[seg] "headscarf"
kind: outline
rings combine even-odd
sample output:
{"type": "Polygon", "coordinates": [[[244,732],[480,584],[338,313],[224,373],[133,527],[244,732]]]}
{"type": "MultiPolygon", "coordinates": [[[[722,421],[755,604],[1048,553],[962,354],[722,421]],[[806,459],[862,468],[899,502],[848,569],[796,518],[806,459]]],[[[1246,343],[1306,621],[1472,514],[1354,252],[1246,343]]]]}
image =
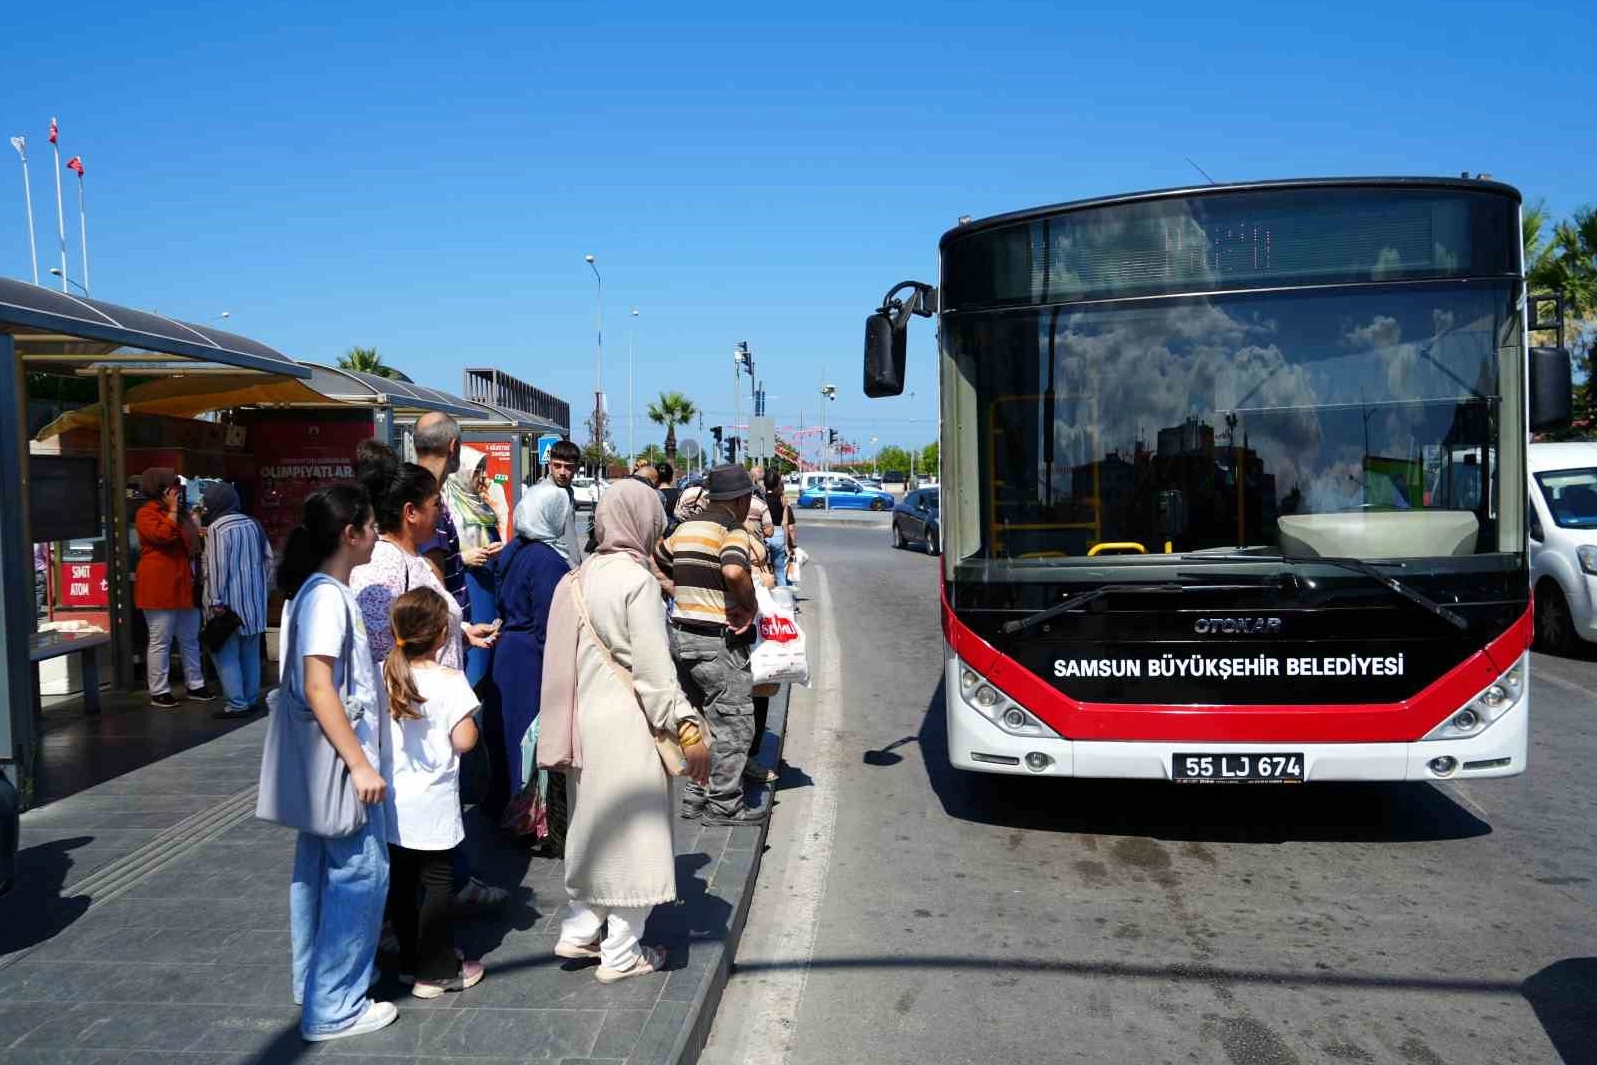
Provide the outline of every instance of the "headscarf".
{"type": "Polygon", "coordinates": [[[680,522],[690,521],[698,515],[708,503],[708,491],[701,485],[696,485],[683,490],[680,495],[674,513],[675,518],[680,522]]]}
{"type": "Polygon", "coordinates": [[[664,529],[665,516],[656,491],[644,483],[628,479],[613,483],[596,505],[594,520],[598,541],[597,553],[561,580],[553,595],[547,628],[541,698],[538,763],[541,768],[581,768],[582,753],[576,724],[577,664],[580,618],[573,590],[599,556],[624,554],[643,566],[664,529]]]}
{"type": "Polygon", "coordinates": [[[235,487],[227,482],[217,481],[207,485],[203,493],[204,516],[201,523],[207,527],[225,515],[239,512],[240,500],[235,487]]]}
{"type": "Polygon", "coordinates": [[[527,490],[514,510],[514,526],[517,534],[528,541],[545,543],[564,559],[569,567],[575,563],[567,537],[568,529],[574,519],[574,509],[569,495],[565,490],[546,480],[527,490]]]}
{"type": "Polygon", "coordinates": [[[498,520],[490,505],[473,490],[472,483],[479,468],[486,459],[486,455],[471,448],[462,447],[460,468],[446,477],[444,487],[450,513],[456,524],[462,548],[483,548],[493,542],[492,533],[498,530],[498,520]]]}
{"type": "Polygon", "coordinates": [[[148,500],[161,501],[165,492],[177,482],[177,475],[174,469],[166,467],[152,467],[147,469],[140,475],[139,486],[141,494],[148,500]]]}

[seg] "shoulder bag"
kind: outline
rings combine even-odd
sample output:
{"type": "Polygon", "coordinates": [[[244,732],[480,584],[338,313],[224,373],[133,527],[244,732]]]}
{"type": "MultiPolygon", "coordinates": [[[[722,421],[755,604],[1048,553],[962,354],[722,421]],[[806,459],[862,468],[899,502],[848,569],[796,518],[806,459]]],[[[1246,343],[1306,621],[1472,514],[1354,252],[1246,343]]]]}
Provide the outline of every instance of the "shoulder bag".
{"type": "MultiPolygon", "coordinates": [[[[637,698],[632,674],[619,663],[603,639],[593,626],[589,616],[582,588],[581,576],[579,572],[572,577],[572,587],[573,599],[581,625],[585,627],[604,656],[612,672],[633,696],[637,698]]],[[[655,731],[650,727],[658,755],[667,774],[671,776],[685,776],[688,770],[687,760],[677,736],[667,731],[655,731]]],[[[704,736],[704,743],[710,743],[707,731],[704,736]]],[[[639,702],[640,713],[643,708],[639,702]]]]}
{"type": "MultiPolygon", "coordinates": [[[[295,598],[291,620],[291,636],[284,660],[290,663],[271,711],[263,751],[255,816],[321,838],[341,838],[355,834],[367,824],[367,809],[355,791],[348,766],[330,742],[303,696],[300,648],[302,627],[300,618],[309,588],[322,579],[318,574],[304,584],[295,598]]],[[[347,713],[351,708],[355,619],[350,616],[341,656],[346,674],[339,693],[347,713]]],[[[383,726],[380,721],[378,735],[380,744],[383,726]]]]}

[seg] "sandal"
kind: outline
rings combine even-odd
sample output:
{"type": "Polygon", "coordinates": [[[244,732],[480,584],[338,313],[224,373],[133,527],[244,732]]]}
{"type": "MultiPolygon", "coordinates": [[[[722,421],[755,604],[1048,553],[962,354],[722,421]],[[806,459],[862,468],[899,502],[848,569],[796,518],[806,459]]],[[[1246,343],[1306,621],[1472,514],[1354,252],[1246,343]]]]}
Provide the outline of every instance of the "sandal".
{"type": "Polygon", "coordinates": [[[655,949],[646,947],[641,949],[639,958],[632,966],[624,970],[609,969],[601,965],[596,971],[596,979],[603,984],[609,984],[634,977],[648,975],[662,971],[666,960],[666,952],[664,948],[655,949]]]}
{"type": "Polygon", "coordinates": [[[578,960],[595,959],[600,957],[600,937],[596,936],[588,943],[576,943],[563,940],[558,941],[555,947],[555,953],[559,958],[578,960]]]}
{"type": "Polygon", "coordinates": [[[509,892],[503,889],[485,884],[479,879],[473,876],[465,887],[455,894],[451,901],[455,908],[489,908],[503,905],[509,898],[509,892]]]}

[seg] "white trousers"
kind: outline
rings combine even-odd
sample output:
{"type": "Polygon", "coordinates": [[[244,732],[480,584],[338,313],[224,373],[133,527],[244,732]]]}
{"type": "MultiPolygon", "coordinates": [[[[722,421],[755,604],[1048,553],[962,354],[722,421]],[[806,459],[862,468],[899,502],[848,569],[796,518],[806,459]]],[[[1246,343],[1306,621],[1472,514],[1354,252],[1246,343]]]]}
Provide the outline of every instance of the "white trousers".
{"type": "Polygon", "coordinates": [[[204,687],[199,644],[200,611],[196,609],[178,610],[144,610],[148,631],[148,650],[146,663],[148,690],[151,695],[170,693],[169,675],[170,647],[175,632],[181,655],[187,688],[192,689],[204,687]]]}
{"type": "Polygon", "coordinates": [[[562,923],[560,940],[573,944],[590,944],[599,936],[601,925],[607,924],[607,932],[600,945],[601,963],[605,968],[617,970],[629,969],[641,959],[639,938],[652,907],[612,907],[592,906],[572,900],[569,904],[569,911],[562,923]]]}

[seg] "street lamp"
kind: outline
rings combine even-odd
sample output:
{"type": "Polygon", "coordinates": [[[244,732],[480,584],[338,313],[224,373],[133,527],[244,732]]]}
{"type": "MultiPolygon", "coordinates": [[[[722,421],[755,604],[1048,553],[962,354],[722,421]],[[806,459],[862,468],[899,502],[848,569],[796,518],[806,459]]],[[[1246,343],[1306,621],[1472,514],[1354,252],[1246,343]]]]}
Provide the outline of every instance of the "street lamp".
{"type": "Polygon", "coordinates": [[[50,267],[48,272],[52,275],[62,279],[64,283],[70,284],[76,286],[85,296],[89,295],[87,288],[77,281],[66,276],[59,267],[50,267]]]}
{"type": "Polygon", "coordinates": [[[637,308],[633,308],[630,313],[628,340],[628,425],[629,455],[628,460],[629,470],[636,462],[635,439],[635,423],[633,373],[634,333],[639,312],[637,308]]]}
{"type": "Polygon", "coordinates": [[[594,442],[602,459],[604,451],[604,424],[602,378],[602,277],[597,269],[595,255],[586,253],[584,260],[590,267],[596,279],[596,349],[595,378],[595,403],[593,421],[594,442]]]}
{"type": "MultiPolygon", "coordinates": [[[[827,404],[823,403],[821,412],[822,418],[822,477],[821,481],[823,509],[829,510],[830,480],[829,476],[831,451],[830,436],[827,424],[827,404]]],[[[819,392],[828,402],[835,401],[836,387],[830,384],[823,384],[819,392]]]]}

